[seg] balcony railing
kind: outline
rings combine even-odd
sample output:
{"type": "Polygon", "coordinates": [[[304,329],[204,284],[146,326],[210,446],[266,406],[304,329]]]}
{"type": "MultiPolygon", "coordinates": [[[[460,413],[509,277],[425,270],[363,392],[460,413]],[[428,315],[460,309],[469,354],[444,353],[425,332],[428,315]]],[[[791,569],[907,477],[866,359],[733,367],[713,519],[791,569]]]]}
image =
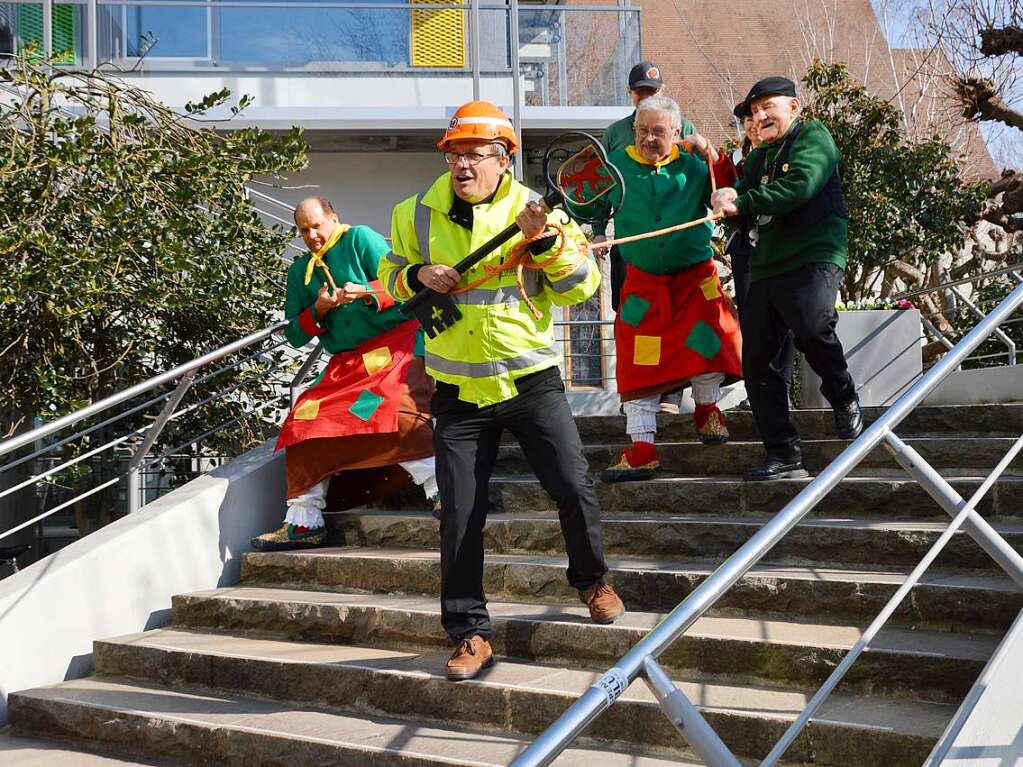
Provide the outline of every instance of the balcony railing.
{"type": "Polygon", "coordinates": [[[620,105],[626,102],[625,84],[629,67],[641,58],[640,9],[616,6],[497,4],[480,0],[462,3],[439,0],[413,0],[409,2],[325,2],[266,0],[64,0],[43,3],[15,0],[0,4],[0,52],[13,52],[35,44],[41,56],[50,51],[60,65],[83,67],[110,64],[128,71],[151,73],[249,73],[256,76],[325,74],[351,76],[507,78],[517,58],[523,104],[539,106],[620,105]],[[513,12],[517,14],[517,30],[509,26],[513,12]],[[511,55],[517,31],[517,56],[511,55]]]}

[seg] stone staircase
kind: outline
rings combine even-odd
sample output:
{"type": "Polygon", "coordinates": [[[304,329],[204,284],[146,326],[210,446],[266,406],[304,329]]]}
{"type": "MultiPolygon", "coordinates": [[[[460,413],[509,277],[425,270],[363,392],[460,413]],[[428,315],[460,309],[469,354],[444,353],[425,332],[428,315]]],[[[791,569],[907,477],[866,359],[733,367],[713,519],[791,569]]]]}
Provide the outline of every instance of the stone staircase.
{"type": "MultiPolygon", "coordinates": [[[[76,747],[168,763],[271,765],[504,765],[807,482],[742,483],[737,476],[761,455],[749,413],[731,413],[732,444],[715,448],[700,446],[687,416],[661,418],[663,473],[654,481],[599,486],[611,578],[630,610],[612,626],[594,625],[564,577],[566,559],[553,505],[524,468],[523,456],[513,443],[502,448],[494,495],[503,511],[488,520],[486,581],[500,662],[473,682],[450,683],[442,675],[449,649],[439,625],[437,523],[414,498],[397,498],[387,508],[329,516],[335,548],[289,553],[247,554],[239,586],[177,596],[170,627],[95,643],[95,677],[10,695],[10,718],[15,735],[63,740],[76,747]]],[[[940,532],[948,518],[879,449],[659,660],[737,754],[750,761],[764,755],[940,532]]],[[[920,765],[1023,604],[1023,596],[966,535],[960,533],[786,756],[788,763],[843,767],[905,767],[920,765]]],[[[1023,429],[1023,405],[921,408],[898,430],[967,497],[1023,429]]],[[[697,765],[639,681],[557,763],[561,765],[697,765]]],[[[1017,549],[1023,549],[1023,462],[1017,461],[978,509],[1017,549]]],[[[623,418],[582,418],[579,426],[595,473],[624,445],[623,418]]],[[[809,468],[818,470],[845,446],[831,435],[830,412],[798,412],[809,468]]]]}

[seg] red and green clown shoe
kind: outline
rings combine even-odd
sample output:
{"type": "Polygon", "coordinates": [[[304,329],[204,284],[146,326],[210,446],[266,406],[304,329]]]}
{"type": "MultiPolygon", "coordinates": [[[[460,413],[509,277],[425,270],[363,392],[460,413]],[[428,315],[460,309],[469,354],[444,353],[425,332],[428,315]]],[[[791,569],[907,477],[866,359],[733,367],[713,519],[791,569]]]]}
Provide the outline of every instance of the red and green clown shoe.
{"type": "Polygon", "coordinates": [[[253,548],[259,551],[285,551],[320,547],[326,543],[326,532],[323,526],[311,528],[286,523],[276,530],[259,536],[251,540],[253,548]]]}

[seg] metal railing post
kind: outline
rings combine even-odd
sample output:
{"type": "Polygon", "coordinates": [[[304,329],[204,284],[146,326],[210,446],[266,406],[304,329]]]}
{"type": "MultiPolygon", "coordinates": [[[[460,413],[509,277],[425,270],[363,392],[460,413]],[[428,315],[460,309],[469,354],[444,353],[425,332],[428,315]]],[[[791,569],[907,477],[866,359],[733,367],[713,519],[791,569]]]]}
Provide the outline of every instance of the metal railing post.
{"type": "Polygon", "coordinates": [[[53,0],[42,0],[42,7],[43,19],[42,23],[43,39],[43,54],[48,65],[53,56],[53,29],[52,25],[53,19],[53,0]]]}
{"type": "Polygon", "coordinates": [[[678,689],[656,661],[648,656],[643,663],[644,680],[657,699],[659,705],[669,720],[707,767],[743,767],[740,763],[688,698],[678,689]]]}
{"type": "Polygon", "coordinates": [[[141,498],[141,472],[139,468],[135,467],[130,469],[126,475],[127,485],[127,510],[129,514],[133,514],[139,511],[143,505],[141,498]]]}
{"type": "Polygon", "coordinates": [[[480,39],[481,33],[480,0],[470,0],[471,8],[469,16],[470,22],[470,48],[472,60],[472,76],[473,100],[480,100],[481,84],[480,39]]]}
{"type": "Polygon", "coordinates": [[[509,4],[511,52],[510,61],[512,72],[513,111],[513,125],[519,139],[520,150],[513,155],[516,180],[522,181],[524,176],[524,160],[525,150],[523,138],[523,130],[521,122],[521,96],[519,20],[519,5],[518,0],[510,0],[509,4]]]}
{"type": "MultiPolygon", "coordinates": [[[[950,516],[955,517],[967,504],[960,494],[914,449],[892,432],[886,435],[886,447],[896,460],[950,516]]],[[[1019,586],[1023,589],[1023,556],[1010,546],[976,510],[971,510],[963,527],[984,551],[988,553],[1019,586]]]]}
{"type": "MultiPolygon", "coordinates": [[[[1006,334],[1000,328],[996,328],[992,333],[1007,346],[1008,365],[1016,365],[1016,343],[1006,334]]],[[[956,287],[951,287],[950,291],[956,295],[978,319],[983,320],[986,315],[979,308],[979,307],[967,298],[956,287]]]]}
{"type": "Polygon", "coordinates": [[[86,37],[88,48],[88,63],[91,70],[98,68],[100,61],[98,46],[99,35],[98,30],[98,0],[88,0],[86,11],[87,20],[86,33],[86,37]]]}
{"type": "Polygon", "coordinates": [[[323,348],[322,343],[317,343],[316,347],[310,352],[307,358],[293,378],[289,387],[291,407],[294,408],[298,399],[301,395],[300,387],[302,382],[312,369],[323,352],[323,348]]]}
{"type": "Polygon", "coordinates": [[[129,469],[133,471],[138,468],[173,414],[190,387],[197,371],[193,370],[184,374],[154,422],[147,432],[145,437],[134,453],[129,463],[129,469]]]}

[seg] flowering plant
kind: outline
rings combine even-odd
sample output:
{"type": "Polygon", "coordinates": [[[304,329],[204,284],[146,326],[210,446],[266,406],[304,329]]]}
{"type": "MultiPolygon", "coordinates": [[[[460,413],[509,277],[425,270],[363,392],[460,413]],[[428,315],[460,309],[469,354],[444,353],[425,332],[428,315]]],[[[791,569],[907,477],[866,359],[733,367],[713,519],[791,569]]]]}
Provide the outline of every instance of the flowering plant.
{"type": "Polygon", "coordinates": [[[841,311],[886,310],[907,310],[916,308],[915,304],[911,301],[905,298],[894,301],[887,299],[874,297],[847,302],[839,300],[836,304],[836,310],[841,311]]]}

